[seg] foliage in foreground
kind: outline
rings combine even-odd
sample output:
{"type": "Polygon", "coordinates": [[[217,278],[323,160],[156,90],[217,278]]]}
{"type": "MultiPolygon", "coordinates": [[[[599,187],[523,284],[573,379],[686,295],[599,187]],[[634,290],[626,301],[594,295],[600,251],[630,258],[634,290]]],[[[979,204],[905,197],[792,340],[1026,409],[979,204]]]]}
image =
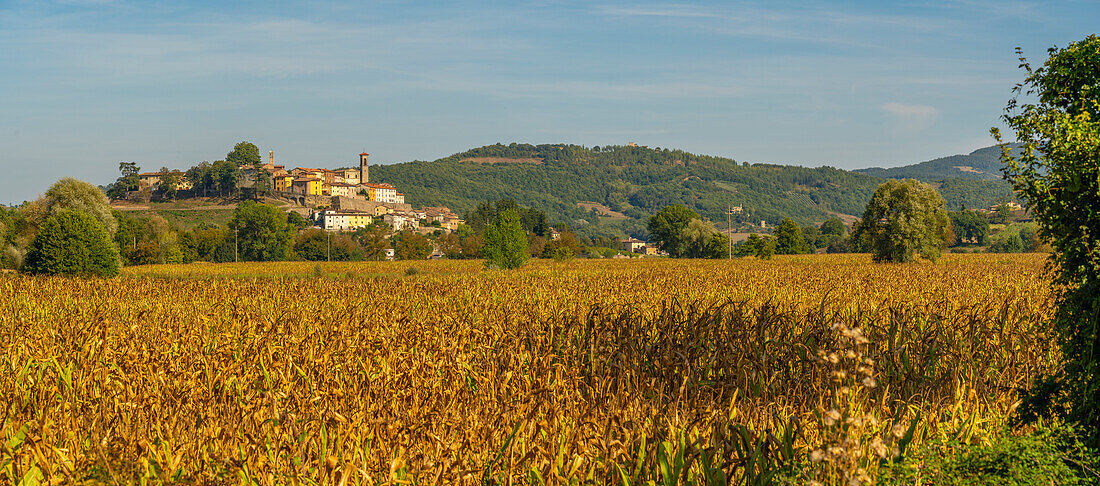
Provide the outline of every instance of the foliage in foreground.
{"type": "Polygon", "coordinates": [[[426,261],[412,279],[401,262],[186,265],[129,267],[121,280],[0,277],[0,394],[10,405],[0,428],[0,482],[36,477],[79,481],[93,472],[108,480],[285,483],[295,482],[456,484],[517,483],[675,484],[676,479],[757,484],[787,476],[798,483],[877,475],[877,448],[901,446],[891,433],[895,426],[912,427],[912,448],[940,438],[970,443],[996,439],[1017,397],[1015,390],[1058,363],[1045,331],[1035,325],[1048,315],[1047,289],[1037,255],[945,257],[943,265],[883,267],[861,257],[827,255],[729,263],[673,260],[533,262],[517,272],[482,272],[478,262],[426,261]],[[861,455],[832,470],[812,463],[810,453],[843,443],[861,455]],[[829,429],[834,410],[838,417],[862,417],[859,427],[829,429]],[[856,329],[866,339],[851,362],[845,361],[856,329]],[[838,381],[838,372],[862,373],[868,359],[875,363],[853,383],[838,381]]]}
{"type": "MultiPolygon", "coordinates": [[[[1100,277],[1100,159],[1100,38],[1094,35],[1061,49],[1051,48],[1049,60],[1033,71],[1021,54],[1021,65],[1029,75],[1015,90],[1018,95],[1037,96],[1038,102],[1019,104],[1016,98],[1008,102],[1003,119],[1023,145],[1022,154],[1015,158],[1006,146],[1002,158],[1006,165],[1005,176],[1026,201],[1039,225],[1039,236],[1053,247],[1054,284],[1060,287],[1058,311],[1053,322],[1059,334],[1065,365],[1062,370],[1047,377],[1036,388],[1023,409],[1025,420],[1046,415],[1063,417],[1088,432],[1090,445],[1100,446],[1100,277]]],[[[1000,133],[994,128],[994,135],[1000,140],[1000,133]]]]}
{"type": "Polygon", "coordinates": [[[1031,486],[1100,484],[1100,456],[1082,446],[1077,430],[1065,428],[1042,428],[1031,434],[1015,436],[1008,432],[986,444],[969,444],[953,442],[936,441],[911,454],[906,460],[888,464],[879,480],[879,484],[890,485],[934,484],[945,486],[991,486],[1008,485],[1031,486]]]}

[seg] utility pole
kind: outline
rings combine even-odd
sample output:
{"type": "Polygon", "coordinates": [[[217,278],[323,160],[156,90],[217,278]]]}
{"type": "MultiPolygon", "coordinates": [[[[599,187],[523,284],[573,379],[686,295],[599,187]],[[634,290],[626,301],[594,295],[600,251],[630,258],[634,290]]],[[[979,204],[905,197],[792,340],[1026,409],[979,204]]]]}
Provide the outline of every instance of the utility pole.
{"type": "Polygon", "coordinates": [[[729,255],[728,259],[732,261],[732,246],[733,248],[732,239],[732,218],[733,210],[732,205],[729,205],[727,213],[728,233],[727,232],[729,251],[729,255]]]}
{"type": "Polygon", "coordinates": [[[235,235],[235,248],[234,246],[235,257],[234,261],[238,263],[238,247],[239,247],[238,243],[239,239],[238,232],[239,231],[237,227],[235,225],[234,229],[235,235]]]}
{"type": "Polygon", "coordinates": [[[331,263],[331,232],[330,232],[326,230],[327,242],[327,261],[331,263]]]}

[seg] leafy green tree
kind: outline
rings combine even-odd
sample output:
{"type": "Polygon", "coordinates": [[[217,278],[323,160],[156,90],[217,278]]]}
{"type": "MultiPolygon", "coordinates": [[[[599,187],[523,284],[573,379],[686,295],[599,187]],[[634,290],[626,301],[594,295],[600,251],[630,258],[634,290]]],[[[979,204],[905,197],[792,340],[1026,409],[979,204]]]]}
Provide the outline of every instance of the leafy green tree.
{"type": "Polygon", "coordinates": [[[1001,204],[994,207],[994,212],[990,219],[993,224],[1007,224],[1011,218],[1012,214],[1012,211],[1007,204],[1001,204]]]}
{"type": "Polygon", "coordinates": [[[821,234],[833,237],[844,237],[847,233],[847,228],[843,221],[838,217],[832,217],[822,223],[819,229],[821,234]]]}
{"type": "Polygon", "coordinates": [[[1000,232],[992,237],[989,251],[995,253],[1019,253],[1024,251],[1025,246],[1019,232],[1019,228],[1006,228],[1006,230],[1000,232]]]}
{"type": "Polygon", "coordinates": [[[129,191],[133,191],[138,189],[140,180],[138,175],[140,170],[136,163],[123,161],[119,165],[120,177],[112,184],[107,188],[107,196],[113,199],[123,199],[129,191]]]}
{"type": "Polygon", "coordinates": [[[569,260],[580,254],[583,250],[583,246],[577,238],[574,232],[568,229],[563,227],[557,240],[552,240],[547,243],[543,250],[542,258],[552,258],[559,261],[569,260]]]}
{"type": "Polygon", "coordinates": [[[303,230],[311,226],[309,221],[299,213],[295,211],[289,211],[287,214],[287,222],[294,227],[299,230],[303,230]]]}
{"type": "Polygon", "coordinates": [[[854,237],[863,239],[871,249],[875,262],[911,262],[915,253],[934,261],[941,255],[946,243],[949,227],[949,219],[944,208],[944,201],[933,187],[910,178],[904,181],[890,180],[880,185],[869,202],[854,233],[854,237]]]}
{"type": "Polygon", "coordinates": [[[204,198],[208,195],[209,191],[213,191],[212,165],[204,161],[194,166],[187,170],[184,176],[193,185],[193,190],[196,195],[201,191],[204,198]]]}
{"type": "Polygon", "coordinates": [[[433,249],[431,241],[421,234],[414,232],[401,232],[393,237],[394,255],[397,260],[426,260],[431,253],[433,249]]]}
{"type": "Polygon", "coordinates": [[[948,213],[954,232],[956,238],[953,244],[965,244],[970,243],[979,245],[983,245],[987,244],[990,227],[989,220],[982,215],[974,211],[967,210],[948,213]]]}
{"type": "Polygon", "coordinates": [[[1031,222],[1020,225],[1019,234],[1024,247],[1024,251],[1032,252],[1033,251],[1038,251],[1042,245],[1042,242],[1038,233],[1038,226],[1034,222],[1031,222]]]}
{"type": "Polygon", "coordinates": [[[753,233],[744,241],[739,244],[736,249],[736,255],[740,257],[749,256],[754,256],[760,259],[771,259],[775,252],[776,243],[775,238],[769,235],[761,235],[753,233]]]}
{"type": "Polygon", "coordinates": [[[681,232],[680,237],[684,244],[685,250],[682,256],[693,258],[727,258],[729,251],[729,241],[727,236],[717,231],[713,224],[699,219],[692,219],[681,232]]]}
{"type": "Polygon", "coordinates": [[[659,248],[673,257],[684,257],[690,250],[690,242],[686,240],[683,235],[684,230],[692,220],[700,220],[699,214],[683,205],[676,204],[667,206],[649,218],[647,228],[652,239],[658,242],[659,248]]]}
{"type": "Polygon", "coordinates": [[[359,261],[363,259],[363,251],[355,241],[347,234],[335,234],[319,229],[309,229],[299,233],[295,238],[293,249],[296,259],[311,261],[359,261]]]}
{"type": "Polygon", "coordinates": [[[100,189],[89,183],[68,177],[57,180],[47,191],[43,197],[42,201],[45,212],[44,216],[53,215],[63,211],[70,210],[81,211],[93,217],[102,225],[112,239],[117,228],[117,223],[111,211],[107,197],[100,189]]]}
{"type": "Polygon", "coordinates": [[[246,141],[243,141],[236,144],[233,148],[227,155],[225,161],[229,162],[237,168],[248,165],[257,166],[261,164],[261,158],[257,146],[246,141]]]}
{"type": "Polygon", "coordinates": [[[461,241],[459,237],[456,233],[452,232],[439,236],[435,241],[436,245],[446,258],[451,259],[458,259],[462,257],[461,252],[461,241]]]}
{"type": "Polygon", "coordinates": [[[160,181],[157,187],[157,193],[161,196],[167,199],[174,199],[177,195],[177,187],[183,178],[182,174],[180,172],[171,170],[166,167],[162,167],[159,172],[159,177],[160,181]]]}
{"type": "MultiPolygon", "coordinates": [[[[184,261],[215,261],[215,254],[219,248],[225,244],[226,232],[224,228],[211,224],[207,224],[196,227],[189,231],[180,232],[179,237],[180,247],[184,254],[184,261]]],[[[227,261],[233,261],[231,253],[227,261]]]]}
{"type": "Polygon", "coordinates": [[[774,233],[776,240],[775,253],[780,254],[802,254],[811,252],[803,237],[802,230],[796,222],[789,218],[784,218],[774,233]]]}
{"type": "MultiPolygon", "coordinates": [[[[1008,102],[1003,119],[1023,145],[1022,154],[1014,155],[1006,145],[1003,152],[1004,174],[1027,204],[1038,226],[1038,236],[1052,246],[1051,261],[1059,300],[1053,323],[1058,332],[1063,363],[1061,370],[1043,378],[1020,409],[1022,419],[1033,419],[1040,416],[1059,416],[1086,431],[1088,446],[1100,446],[1100,251],[1100,163],[1097,156],[1100,152],[1100,37],[1091,35],[1064,48],[1050,48],[1048,60],[1036,70],[1020,55],[1021,67],[1028,72],[1024,82],[1014,87],[1016,97],[1008,102]],[[1021,104],[1019,95],[1025,95],[1029,101],[1021,104]]],[[[994,136],[1001,141],[999,130],[992,129],[994,136]]]]}
{"type": "Polygon", "coordinates": [[[521,224],[519,214],[513,209],[509,209],[500,214],[498,220],[486,228],[484,246],[482,252],[487,261],[485,265],[508,269],[514,269],[523,265],[528,257],[528,242],[526,233],[521,224]]]}
{"type": "Polygon", "coordinates": [[[372,261],[381,261],[385,260],[387,251],[390,247],[390,243],[387,237],[390,231],[389,227],[383,222],[376,222],[366,227],[357,228],[353,234],[353,238],[358,242],[363,251],[364,259],[372,261]]]}
{"type": "Polygon", "coordinates": [[[296,229],[288,223],[285,213],[277,207],[245,200],[238,205],[228,225],[230,230],[227,240],[231,244],[236,242],[239,261],[280,261],[288,259],[296,229]]]}
{"type": "Polygon", "coordinates": [[[270,194],[274,188],[273,181],[271,173],[266,170],[257,170],[255,174],[255,180],[252,189],[260,196],[270,194]]]}
{"type": "Polygon", "coordinates": [[[210,171],[206,176],[206,182],[216,189],[222,196],[230,196],[236,189],[240,176],[240,172],[238,168],[234,163],[227,161],[215,161],[211,166],[210,171]]]}
{"type": "Polygon", "coordinates": [[[28,274],[96,276],[109,277],[118,275],[120,258],[117,250],[102,224],[95,218],[80,210],[63,210],[49,217],[41,226],[37,235],[30,246],[23,269],[28,274]]]}

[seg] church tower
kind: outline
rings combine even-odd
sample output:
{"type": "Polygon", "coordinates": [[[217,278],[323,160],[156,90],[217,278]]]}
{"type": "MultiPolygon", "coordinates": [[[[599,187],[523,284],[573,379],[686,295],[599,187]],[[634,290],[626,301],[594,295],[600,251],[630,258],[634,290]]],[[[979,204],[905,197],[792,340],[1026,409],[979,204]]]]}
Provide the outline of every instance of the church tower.
{"type": "Polygon", "coordinates": [[[369,153],[364,152],[360,154],[360,183],[365,184],[369,182],[369,174],[368,161],[369,153]]]}

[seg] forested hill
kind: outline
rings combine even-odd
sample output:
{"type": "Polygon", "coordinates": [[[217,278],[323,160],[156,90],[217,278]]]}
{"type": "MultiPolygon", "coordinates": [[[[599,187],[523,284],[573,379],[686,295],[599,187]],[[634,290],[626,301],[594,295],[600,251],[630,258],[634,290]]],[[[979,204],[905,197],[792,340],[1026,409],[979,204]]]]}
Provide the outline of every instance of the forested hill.
{"type": "MultiPolygon", "coordinates": [[[[462,214],[484,201],[511,197],[522,205],[540,208],[555,222],[566,222],[592,235],[640,234],[647,217],[668,204],[683,203],[711,220],[725,222],[727,206],[743,205],[745,211],[734,218],[743,222],[776,224],[786,216],[805,224],[820,222],[835,214],[859,215],[882,178],[829,167],[811,168],[781,165],[740,163],[727,158],[698,155],[678,150],[629,146],[585,147],[574,145],[495,144],[470,150],[434,161],[419,161],[371,167],[371,180],[396,185],[414,207],[444,205],[462,214]],[[577,204],[583,202],[596,202],[621,215],[600,218],[577,204]]],[[[953,197],[949,192],[945,196],[951,206],[953,197]]]]}
{"type": "MultiPolygon", "coordinates": [[[[855,170],[861,173],[878,177],[899,179],[910,178],[921,180],[926,182],[954,178],[984,180],[998,180],[1002,178],[1000,157],[1002,152],[1000,146],[990,146],[973,151],[969,154],[948,156],[910,165],[885,169],[877,167],[855,170]]],[[[1015,149],[1019,149],[1020,144],[1009,144],[1015,149]]]]}

